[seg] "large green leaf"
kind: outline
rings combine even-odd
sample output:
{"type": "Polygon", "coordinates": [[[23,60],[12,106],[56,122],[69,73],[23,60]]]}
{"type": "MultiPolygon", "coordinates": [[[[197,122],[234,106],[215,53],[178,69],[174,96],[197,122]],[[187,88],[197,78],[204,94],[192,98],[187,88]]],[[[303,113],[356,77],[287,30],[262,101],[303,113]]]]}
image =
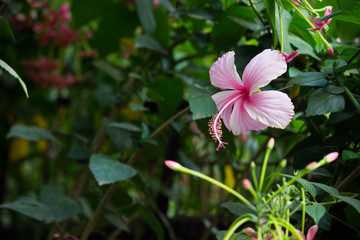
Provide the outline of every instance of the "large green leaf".
{"type": "Polygon", "coordinates": [[[255,213],[252,209],[245,205],[240,203],[232,202],[224,202],[226,203],[222,203],[221,206],[226,208],[227,209],[232,213],[236,215],[240,216],[247,213],[255,213]]]}
{"type": "Polygon", "coordinates": [[[59,140],[49,131],[35,126],[31,126],[19,125],[17,124],[12,126],[8,134],[7,133],[7,138],[11,138],[13,137],[26,139],[32,141],[49,140],[55,142],[53,143],[59,144],[59,140]]]}
{"type": "Polygon", "coordinates": [[[2,67],[4,69],[15,78],[18,79],[18,80],[22,87],[27,97],[29,97],[26,85],[20,77],[7,63],[0,59],[0,67],[2,67]]]}
{"type": "Polygon", "coordinates": [[[93,154],[90,158],[90,163],[89,167],[96,180],[100,186],[106,184],[112,183],[130,178],[136,175],[136,171],[130,166],[126,164],[121,163],[117,160],[105,155],[97,154],[93,154]]]}
{"type": "Polygon", "coordinates": [[[167,53],[165,49],[160,45],[158,41],[157,41],[153,38],[147,35],[140,35],[135,38],[135,48],[144,48],[162,53],[162,54],[166,54],[167,53]]]}
{"type": "Polygon", "coordinates": [[[112,121],[111,123],[107,118],[103,119],[103,123],[107,134],[116,146],[117,147],[119,152],[121,152],[125,149],[127,148],[131,148],[132,144],[131,132],[127,129],[116,127],[112,127],[112,121]]]}
{"type": "Polygon", "coordinates": [[[145,0],[137,0],[136,3],[136,7],[138,15],[139,18],[142,26],[145,32],[145,33],[150,35],[155,29],[156,27],[156,22],[153,13],[153,1],[145,0]]]}
{"type": "Polygon", "coordinates": [[[189,95],[188,99],[190,106],[191,111],[193,114],[193,118],[194,120],[202,118],[209,117],[216,114],[218,111],[215,103],[211,97],[211,95],[207,90],[193,86],[190,86],[187,92],[189,95]]]}
{"type": "Polygon", "coordinates": [[[135,12],[130,9],[124,4],[121,1],[115,4],[114,4],[103,13],[101,18],[98,24],[98,30],[94,33],[94,37],[91,41],[94,47],[98,49],[101,56],[104,56],[112,52],[119,51],[120,39],[124,37],[132,37],[137,26],[138,22],[135,12]]]}
{"type": "Polygon", "coordinates": [[[154,214],[150,211],[150,209],[140,206],[139,205],[138,210],[142,219],[146,221],[146,222],[150,227],[157,235],[157,239],[159,240],[163,240],[164,238],[164,232],[163,228],[161,224],[154,214]]]}
{"type": "Polygon", "coordinates": [[[307,205],[305,209],[306,213],[310,215],[313,219],[316,225],[318,225],[321,218],[325,215],[326,211],[326,209],[323,205],[317,204],[313,204],[315,205],[307,205]]]}
{"type": "Polygon", "coordinates": [[[110,8],[113,2],[112,0],[100,0],[102,1],[94,0],[77,0],[72,2],[71,7],[71,12],[73,16],[76,27],[80,27],[85,24],[93,20],[98,18],[104,14],[108,8],[110,8]]]}
{"type": "MultiPolygon", "coordinates": [[[[219,240],[223,240],[227,232],[226,230],[221,230],[223,231],[218,231],[216,234],[216,239],[219,240]]],[[[245,235],[239,235],[241,236],[237,236],[235,239],[231,238],[231,239],[236,240],[244,240],[249,239],[249,236],[245,235]]]]}
{"type": "Polygon", "coordinates": [[[308,55],[320,61],[320,59],[316,54],[313,47],[307,42],[303,39],[293,34],[290,34],[289,36],[289,40],[290,44],[296,47],[300,52],[300,54],[307,55],[308,55]]]}
{"type": "Polygon", "coordinates": [[[340,192],[336,189],[327,185],[321,183],[311,182],[311,184],[315,186],[320,188],[329,194],[333,196],[334,195],[340,194],[338,193],[340,192]]]}
{"type": "Polygon", "coordinates": [[[342,160],[360,159],[360,154],[358,151],[358,153],[351,151],[347,150],[344,150],[342,153],[342,160]]]}
{"type": "Polygon", "coordinates": [[[34,199],[26,197],[19,197],[15,202],[2,204],[0,207],[3,208],[11,209],[18,212],[30,217],[31,217],[40,221],[49,222],[53,221],[55,218],[51,211],[51,209],[46,205],[41,203],[34,199]]]}
{"type": "Polygon", "coordinates": [[[325,86],[328,82],[329,81],[324,78],[328,75],[326,73],[318,72],[305,72],[294,78],[289,81],[287,85],[292,85],[311,86],[325,86]]]}
{"type": "Polygon", "coordinates": [[[15,37],[8,21],[4,18],[0,16],[0,29],[4,29],[7,34],[10,35],[10,36],[15,43],[15,37]]]}
{"type": "Polygon", "coordinates": [[[248,7],[238,6],[233,6],[226,10],[218,23],[214,25],[213,29],[211,33],[211,39],[213,44],[216,49],[223,50],[227,50],[232,47],[235,46],[245,31],[246,29],[242,26],[245,24],[234,24],[234,22],[239,23],[237,19],[245,20],[240,23],[244,23],[246,22],[250,23],[256,16],[252,9],[248,7]]]}
{"type": "Polygon", "coordinates": [[[309,98],[308,105],[305,112],[305,116],[312,116],[324,114],[328,113],[337,112],[343,110],[345,106],[345,101],[343,96],[341,95],[336,95],[324,92],[314,92],[309,98]]]}
{"type": "Polygon", "coordinates": [[[122,81],[123,79],[123,77],[121,71],[112,65],[102,60],[97,61],[93,62],[93,65],[100,70],[104,72],[114,79],[118,81],[122,81]]]}
{"type": "Polygon", "coordinates": [[[59,189],[53,186],[49,185],[46,185],[41,188],[40,197],[40,201],[51,209],[51,211],[57,221],[61,221],[71,217],[72,216],[80,213],[80,208],[78,203],[74,200],[68,197],[59,189]]]}
{"type": "Polygon", "coordinates": [[[359,200],[352,197],[345,196],[339,195],[335,195],[337,196],[333,196],[347,203],[354,208],[355,208],[355,209],[360,215],[360,202],[359,200]]]}
{"type": "Polygon", "coordinates": [[[314,198],[316,197],[317,193],[315,187],[311,184],[312,183],[304,179],[300,178],[296,180],[298,182],[303,186],[306,191],[310,193],[313,197],[314,198]]]}

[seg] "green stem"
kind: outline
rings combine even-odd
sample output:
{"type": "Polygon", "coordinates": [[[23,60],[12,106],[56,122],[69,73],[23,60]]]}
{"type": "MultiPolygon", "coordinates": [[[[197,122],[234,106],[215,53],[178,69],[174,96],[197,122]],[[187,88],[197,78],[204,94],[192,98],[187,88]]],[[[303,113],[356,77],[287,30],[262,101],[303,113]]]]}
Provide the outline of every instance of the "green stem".
{"type": "Polygon", "coordinates": [[[223,240],[229,240],[233,234],[237,229],[238,228],[243,224],[246,222],[251,220],[251,218],[249,217],[244,217],[242,218],[241,218],[235,221],[230,227],[225,236],[223,240]]]}
{"type": "Polygon", "coordinates": [[[339,85],[343,88],[345,92],[350,99],[352,103],[356,109],[359,114],[360,114],[360,106],[356,99],[352,93],[350,91],[344,84],[341,80],[338,80],[339,85]]]}
{"type": "Polygon", "coordinates": [[[180,165],[179,166],[176,170],[181,172],[195,176],[196,176],[213,184],[227,191],[235,196],[240,200],[250,207],[254,207],[253,206],[247,199],[237,192],[231,188],[224,184],[199,172],[189,169],[180,165]]]}
{"type": "Polygon", "coordinates": [[[360,53],[360,49],[359,49],[347,60],[347,64],[350,64],[360,53]]]}
{"type": "Polygon", "coordinates": [[[266,170],[269,158],[272,148],[267,147],[267,149],[265,155],[262,169],[260,179],[259,188],[259,192],[263,191],[262,190],[263,185],[264,181],[265,175],[266,170]]]}
{"type": "Polygon", "coordinates": [[[282,22],[281,9],[280,4],[277,3],[278,7],[279,15],[280,31],[280,45],[281,43],[280,50],[282,52],[284,52],[283,45],[283,26],[282,22]]]}
{"type": "Polygon", "coordinates": [[[301,188],[302,198],[302,226],[301,231],[304,232],[305,222],[305,210],[306,206],[305,199],[305,192],[303,188],[301,188]]]}

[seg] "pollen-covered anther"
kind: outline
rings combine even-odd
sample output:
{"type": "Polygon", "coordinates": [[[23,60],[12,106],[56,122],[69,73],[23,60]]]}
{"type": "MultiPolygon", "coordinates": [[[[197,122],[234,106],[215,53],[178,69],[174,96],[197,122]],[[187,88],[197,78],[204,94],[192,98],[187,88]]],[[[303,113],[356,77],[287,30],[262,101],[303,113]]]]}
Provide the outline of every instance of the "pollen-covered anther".
{"type": "Polygon", "coordinates": [[[221,141],[222,136],[223,132],[221,128],[222,128],[222,124],[220,116],[217,114],[216,114],[209,120],[208,124],[209,128],[209,132],[210,134],[214,140],[214,141],[219,143],[217,149],[216,147],[217,152],[221,147],[225,148],[224,144],[228,144],[225,142],[221,141]]]}

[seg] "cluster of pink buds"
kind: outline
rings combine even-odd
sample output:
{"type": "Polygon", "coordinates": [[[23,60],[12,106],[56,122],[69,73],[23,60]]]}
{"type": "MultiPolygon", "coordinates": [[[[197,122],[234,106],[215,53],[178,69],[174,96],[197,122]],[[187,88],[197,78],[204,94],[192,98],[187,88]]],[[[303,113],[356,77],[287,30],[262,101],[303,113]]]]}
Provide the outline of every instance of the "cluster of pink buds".
{"type": "Polygon", "coordinates": [[[60,74],[57,69],[58,65],[58,61],[49,59],[42,57],[38,60],[30,60],[22,61],[21,64],[32,69],[31,71],[26,72],[26,76],[31,80],[37,83],[42,87],[46,87],[50,85],[54,86],[56,89],[61,90],[62,88],[71,86],[78,82],[86,80],[89,76],[89,73],[79,77],[77,77],[72,73],[69,72],[65,74],[60,74]]]}
{"type": "Polygon", "coordinates": [[[69,21],[71,17],[69,10],[69,5],[66,3],[64,3],[59,10],[49,9],[45,8],[42,13],[42,21],[38,22],[35,22],[32,26],[33,31],[37,34],[38,38],[38,44],[44,46],[52,43],[56,46],[66,46],[75,41],[80,41],[80,35],[69,27],[69,21]]]}

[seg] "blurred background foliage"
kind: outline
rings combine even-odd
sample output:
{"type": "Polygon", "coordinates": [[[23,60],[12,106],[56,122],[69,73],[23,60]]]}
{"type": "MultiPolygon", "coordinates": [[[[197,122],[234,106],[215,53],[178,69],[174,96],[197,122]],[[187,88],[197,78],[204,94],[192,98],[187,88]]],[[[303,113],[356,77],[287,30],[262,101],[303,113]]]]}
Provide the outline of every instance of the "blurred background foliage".
{"type": "MultiPolygon", "coordinates": [[[[0,109],[1,156],[0,175],[0,218],[2,239],[70,239],[74,236],[84,239],[214,239],[218,230],[226,229],[235,217],[220,205],[233,199],[217,188],[189,176],[177,175],[164,167],[164,159],[177,160],[187,167],[205,172],[239,191],[241,179],[249,174],[250,161],[261,162],[268,138],[275,137],[276,145],[269,164],[276,165],[285,157],[288,161],[287,172],[291,174],[332,151],[338,151],[342,156],[340,160],[307,178],[336,187],[341,184],[341,191],[359,193],[360,126],[358,105],[360,97],[359,56],[355,54],[359,47],[360,25],[359,5],[357,1],[344,0],[314,1],[315,9],[333,5],[333,12],[344,10],[331,21],[325,37],[333,47],[335,55],[329,57],[323,42],[315,33],[306,30],[309,26],[287,1],[283,1],[282,12],[285,52],[290,54],[292,50],[300,50],[300,55],[288,64],[288,72],[266,88],[277,89],[285,87],[295,106],[296,114],[286,130],[270,129],[252,132],[243,136],[234,136],[224,128],[224,139],[229,142],[225,150],[215,151],[216,146],[208,132],[207,120],[218,111],[210,96],[219,90],[210,84],[208,71],[214,61],[226,51],[234,50],[237,69],[240,75],[251,58],[266,48],[279,49],[279,11],[274,0],[256,1],[152,0],[76,0],[69,1],[2,0],[0,4],[0,57],[18,73],[27,85],[29,99],[22,91],[16,79],[2,69],[0,73],[1,100],[0,109]],[[349,175],[353,178],[344,182],[349,175]]],[[[343,203],[328,208],[320,223],[319,239],[354,239],[359,233],[359,210],[354,211],[358,203],[355,198],[353,206],[343,203]]],[[[319,201],[326,199],[326,195],[319,194],[319,201]]]]}

